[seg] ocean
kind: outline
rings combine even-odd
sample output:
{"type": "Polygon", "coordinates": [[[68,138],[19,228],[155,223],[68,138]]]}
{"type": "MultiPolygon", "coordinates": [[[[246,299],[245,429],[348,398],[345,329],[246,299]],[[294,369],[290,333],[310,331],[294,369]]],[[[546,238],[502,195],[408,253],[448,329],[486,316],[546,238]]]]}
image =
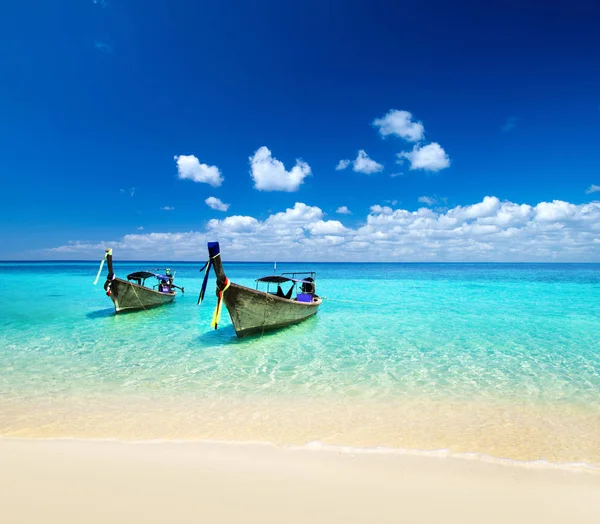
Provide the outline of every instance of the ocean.
{"type": "MultiPolygon", "coordinates": [[[[121,278],[131,271],[167,266],[176,271],[176,283],[186,289],[169,306],[117,316],[102,287],[106,268],[97,286],[92,285],[99,262],[2,262],[0,272],[5,298],[0,305],[0,437],[87,438],[131,440],[206,440],[272,443],[283,446],[336,446],[357,451],[433,453],[600,469],[600,264],[525,264],[279,263],[276,271],[316,270],[318,294],[325,298],[318,314],[301,324],[261,336],[237,340],[225,307],[218,331],[209,326],[216,301],[212,274],[206,300],[199,308],[196,303],[201,283],[200,263],[115,262],[115,271],[121,278]]],[[[255,278],[272,273],[272,264],[224,262],[229,279],[253,287],[255,278]]]]}

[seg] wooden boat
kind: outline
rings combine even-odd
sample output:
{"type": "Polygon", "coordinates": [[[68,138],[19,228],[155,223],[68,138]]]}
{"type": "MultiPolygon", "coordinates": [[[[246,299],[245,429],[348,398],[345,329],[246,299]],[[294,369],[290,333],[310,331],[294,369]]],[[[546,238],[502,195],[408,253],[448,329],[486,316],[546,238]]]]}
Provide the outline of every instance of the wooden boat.
{"type": "Polygon", "coordinates": [[[113,301],[116,313],[124,311],[145,310],[173,302],[176,295],[175,289],[179,289],[184,293],[184,288],[173,285],[174,275],[170,273],[170,269],[166,269],[164,274],[155,273],[147,271],[138,271],[127,275],[127,280],[116,277],[113,270],[112,249],[107,249],[94,284],[96,284],[105,260],[108,266],[108,274],[104,286],[107,295],[113,301]],[[153,287],[145,286],[148,278],[156,279],[157,283],[153,287]]]}
{"type": "Polygon", "coordinates": [[[315,272],[303,273],[291,273],[264,277],[256,280],[257,289],[246,287],[229,281],[224,272],[218,242],[210,242],[208,246],[210,259],[206,267],[206,272],[199,303],[203,298],[209,271],[212,264],[217,278],[217,292],[218,302],[213,319],[213,327],[217,329],[220,314],[221,304],[225,304],[238,337],[274,330],[302,322],[316,314],[323,300],[316,294],[316,276],[315,272]],[[290,284],[289,290],[284,292],[281,285],[290,284]],[[258,290],[259,285],[266,285],[266,291],[258,290]],[[275,293],[270,290],[270,285],[277,285],[275,293]],[[297,275],[309,275],[304,278],[296,278],[297,275]]]}

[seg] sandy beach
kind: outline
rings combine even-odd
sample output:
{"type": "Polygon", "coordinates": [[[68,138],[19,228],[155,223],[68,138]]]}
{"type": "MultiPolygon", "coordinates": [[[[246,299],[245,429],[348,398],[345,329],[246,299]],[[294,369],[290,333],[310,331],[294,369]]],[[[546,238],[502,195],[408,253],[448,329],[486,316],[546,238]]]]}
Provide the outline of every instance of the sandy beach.
{"type": "Polygon", "coordinates": [[[11,523],[223,522],[301,523],[364,522],[498,522],[591,523],[600,520],[600,474],[562,470],[551,467],[513,466],[456,458],[306,449],[284,449],[268,445],[213,443],[130,443],[82,440],[0,439],[0,523],[11,523]]]}

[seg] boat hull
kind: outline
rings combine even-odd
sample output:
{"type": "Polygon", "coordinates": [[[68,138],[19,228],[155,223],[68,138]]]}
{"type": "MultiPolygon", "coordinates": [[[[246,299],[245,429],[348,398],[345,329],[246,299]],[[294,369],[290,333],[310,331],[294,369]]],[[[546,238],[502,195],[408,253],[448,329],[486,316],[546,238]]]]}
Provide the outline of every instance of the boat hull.
{"type": "Polygon", "coordinates": [[[283,298],[267,293],[232,283],[224,293],[224,300],[238,338],[267,331],[278,329],[302,322],[317,313],[322,300],[316,296],[311,303],[305,303],[283,298]]]}
{"type": "Polygon", "coordinates": [[[134,283],[119,278],[115,278],[111,281],[111,292],[110,297],[114,304],[116,313],[126,311],[130,311],[148,309],[164,305],[170,303],[174,300],[176,293],[162,293],[134,283]]]}

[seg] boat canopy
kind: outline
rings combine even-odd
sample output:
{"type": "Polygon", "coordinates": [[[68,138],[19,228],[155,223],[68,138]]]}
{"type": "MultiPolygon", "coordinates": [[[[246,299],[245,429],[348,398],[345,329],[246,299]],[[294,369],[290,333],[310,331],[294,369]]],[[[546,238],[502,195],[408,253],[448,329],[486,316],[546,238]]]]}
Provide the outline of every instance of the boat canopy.
{"type": "Polygon", "coordinates": [[[291,278],[279,275],[273,275],[271,276],[267,276],[257,279],[256,278],[256,282],[273,283],[279,284],[287,282],[302,283],[312,283],[312,281],[310,280],[291,278]]]}
{"type": "Polygon", "coordinates": [[[290,278],[277,275],[272,275],[274,276],[267,276],[257,279],[256,282],[275,283],[280,284],[286,282],[292,281],[294,280],[290,278]]]}
{"type": "Polygon", "coordinates": [[[138,271],[127,275],[127,280],[144,280],[151,277],[155,277],[161,280],[168,280],[173,278],[169,275],[162,275],[146,271],[138,271]]]}

